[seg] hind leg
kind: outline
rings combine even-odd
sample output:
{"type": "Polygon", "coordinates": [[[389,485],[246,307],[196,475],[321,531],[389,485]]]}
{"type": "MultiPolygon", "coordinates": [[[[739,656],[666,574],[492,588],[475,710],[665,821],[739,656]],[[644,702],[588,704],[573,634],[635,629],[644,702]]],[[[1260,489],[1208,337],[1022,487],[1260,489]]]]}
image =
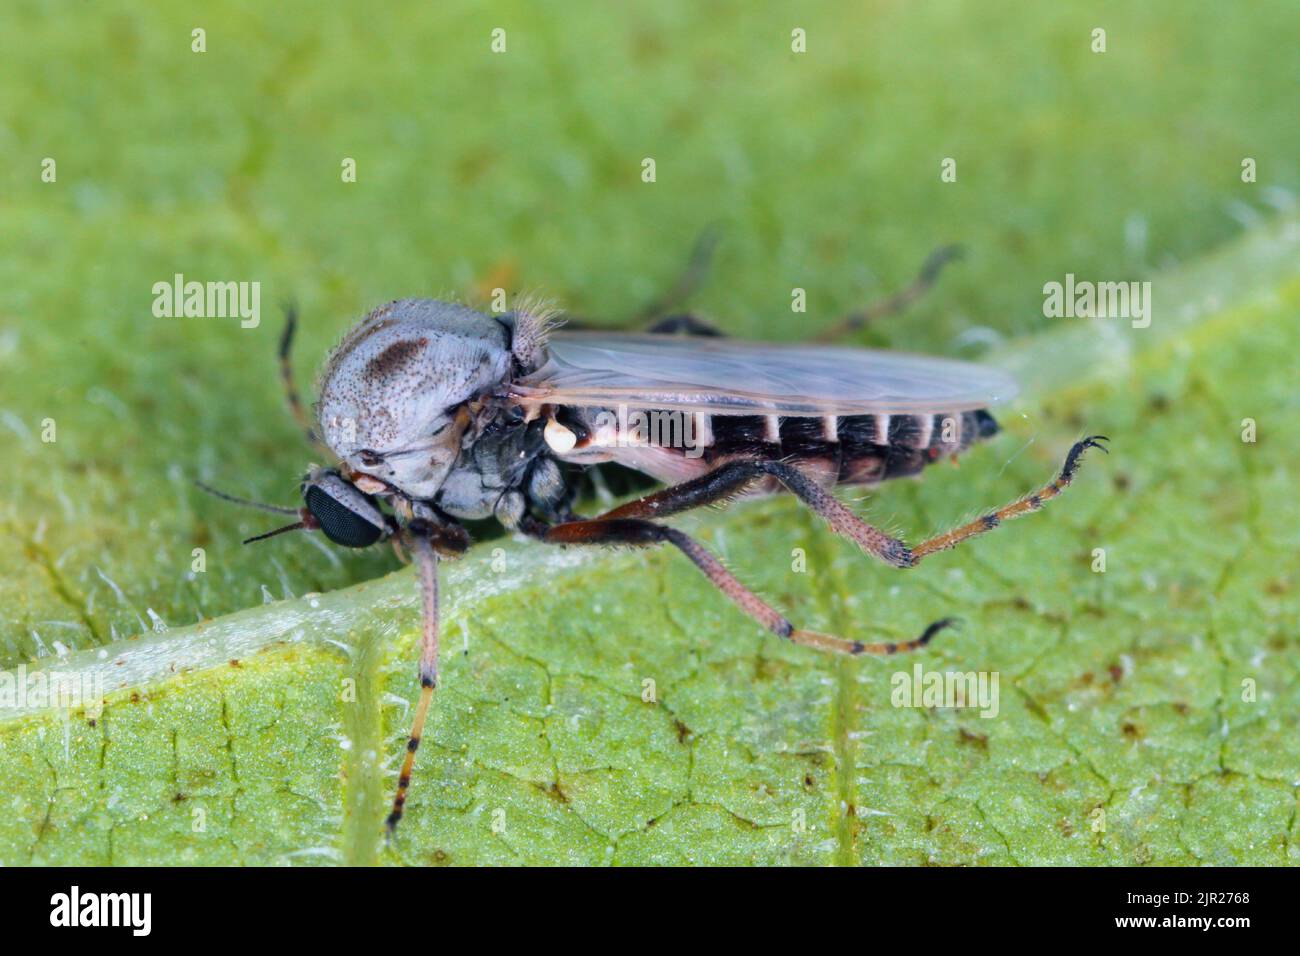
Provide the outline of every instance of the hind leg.
{"type": "Polygon", "coordinates": [[[912,568],[930,554],[955,547],[967,539],[994,529],[1004,521],[1041,509],[1046,502],[1060,495],[1073,481],[1084,453],[1091,448],[1108,451],[1101,442],[1108,440],[1103,436],[1091,436],[1078,442],[1072,447],[1058,476],[1036,492],[1022,497],[958,528],[930,538],[913,548],[864,521],[831,493],[799,469],[784,462],[763,460],[734,461],[698,478],[660,491],[609,511],[596,520],[635,518],[661,518],[700,506],[724,501],[742,492],[750,483],[763,476],[773,476],[809,507],[827,521],[836,533],[854,542],[864,551],[895,567],[912,568]]]}

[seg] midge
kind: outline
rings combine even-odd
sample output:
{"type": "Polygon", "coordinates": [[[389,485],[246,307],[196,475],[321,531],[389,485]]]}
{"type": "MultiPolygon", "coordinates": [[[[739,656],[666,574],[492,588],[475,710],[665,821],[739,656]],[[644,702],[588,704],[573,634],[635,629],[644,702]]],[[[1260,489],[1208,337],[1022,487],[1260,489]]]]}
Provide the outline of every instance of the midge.
{"type": "Polygon", "coordinates": [[[319,530],[334,543],[359,549],[387,539],[416,557],[423,605],[419,700],[387,828],[392,831],[402,816],[413,764],[439,672],[438,561],[464,554],[471,540],[459,520],[493,517],[507,528],[555,545],[675,546],[738,608],[779,637],[817,649],[846,654],[889,654],[921,647],[952,621],[939,619],[905,642],[869,642],[801,629],[743,585],[714,555],[663,518],[748,493],[788,490],[869,555],[901,569],[1039,507],[1069,486],[1083,454],[1104,439],[1095,435],[1073,445],[1058,476],[1039,491],[913,547],[863,521],[831,493],[836,485],[866,485],[913,474],[998,432],[987,407],[1012,396],[1014,385],[997,370],[938,358],[819,345],[765,344],[730,341],[687,315],[665,320],[645,334],[556,331],[543,311],[525,307],[498,317],[446,302],[408,298],[377,308],[347,334],[325,363],[313,428],[294,388],[287,358],[295,326],[291,313],[281,345],[281,367],[290,407],[310,438],[321,441],[338,464],[310,471],[302,481],[304,508],[263,507],[297,516],[296,522],[249,541],[296,529],[319,530]],[[645,473],[670,486],[591,518],[572,512],[579,468],[610,460],[645,473]],[[608,424],[628,409],[691,416],[702,452],[629,441],[608,424]]]}

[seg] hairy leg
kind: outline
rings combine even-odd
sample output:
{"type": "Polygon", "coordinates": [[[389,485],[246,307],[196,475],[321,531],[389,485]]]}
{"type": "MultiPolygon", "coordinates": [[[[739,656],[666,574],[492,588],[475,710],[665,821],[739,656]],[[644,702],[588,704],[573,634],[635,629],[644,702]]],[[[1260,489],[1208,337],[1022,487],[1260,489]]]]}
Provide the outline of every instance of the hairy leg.
{"type": "Polygon", "coordinates": [[[724,501],[740,493],[757,478],[768,476],[776,478],[792,493],[828,522],[836,533],[853,541],[864,551],[895,567],[913,567],[929,554],[954,547],[968,538],[993,530],[1004,521],[1041,509],[1046,502],[1058,496],[1072,483],[1083,455],[1090,447],[1105,451],[1105,436],[1091,436],[1078,442],[1072,447],[1058,476],[1036,492],[1022,497],[974,521],[929,539],[914,548],[865,522],[830,492],[794,466],[781,461],[751,460],[730,462],[703,476],[647,496],[600,515],[596,520],[663,518],[692,508],[724,501]]]}
{"type": "Polygon", "coordinates": [[[391,811],[386,821],[387,831],[391,834],[402,817],[409,787],[416,753],[418,749],[438,676],[439,643],[437,554],[428,536],[415,527],[408,535],[408,543],[417,560],[422,598],[423,621],[419,670],[420,693],[391,811]]]}
{"type": "Polygon", "coordinates": [[[1100,442],[1109,441],[1105,436],[1089,436],[1073,445],[1059,474],[1055,479],[1034,493],[1022,497],[974,521],[926,540],[912,549],[912,565],[919,563],[924,557],[936,552],[950,549],[968,538],[993,530],[1003,522],[1041,509],[1045,503],[1058,496],[1072,483],[1083,455],[1089,448],[1096,448],[1108,454],[1108,449],[1100,442]]]}

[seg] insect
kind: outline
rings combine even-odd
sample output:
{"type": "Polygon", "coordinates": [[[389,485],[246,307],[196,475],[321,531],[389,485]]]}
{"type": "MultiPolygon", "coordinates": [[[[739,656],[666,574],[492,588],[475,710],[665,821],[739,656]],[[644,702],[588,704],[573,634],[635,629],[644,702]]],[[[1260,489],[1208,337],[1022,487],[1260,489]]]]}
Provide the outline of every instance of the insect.
{"type": "Polygon", "coordinates": [[[1041,489],[913,547],[867,523],[831,493],[839,485],[869,485],[918,473],[937,460],[953,457],[999,430],[987,407],[1013,396],[1014,384],[997,370],[947,359],[819,345],[745,343],[726,339],[687,315],[669,319],[647,334],[559,331],[544,310],[524,306],[504,315],[487,315],[450,302],[408,298],[381,306],[350,330],[325,363],[313,423],[299,399],[288,364],[295,322],[291,312],[281,344],[281,369],[289,405],[310,439],[319,442],[338,464],[311,470],[302,481],[303,507],[292,509],[221,497],[294,516],[296,520],[249,542],[297,529],[319,531],[337,545],[360,549],[387,540],[415,557],[423,608],[418,675],[421,689],[387,827],[390,834],[403,814],[415,756],[439,676],[438,564],[470,547],[464,520],[494,518],[506,528],[551,545],[675,546],[746,615],[777,636],[808,647],[844,654],[891,654],[924,646],[952,620],[937,620],[911,641],[870,642],[802,629],[750,590],[704,547],[663,519],[748,493],[790,492],[866,553],[896,568],[913,568],[929,556],[1041,507],[1071,484],[1083,454],[1107,439],[1095,435],[1073,444],[1058,475],[1041,489]],[[575,515],[576,471],[609,460],[643,472],[668,486],[593,517],[575,515]],[[645,422],[671,426],[654,435],[645,422]]]}

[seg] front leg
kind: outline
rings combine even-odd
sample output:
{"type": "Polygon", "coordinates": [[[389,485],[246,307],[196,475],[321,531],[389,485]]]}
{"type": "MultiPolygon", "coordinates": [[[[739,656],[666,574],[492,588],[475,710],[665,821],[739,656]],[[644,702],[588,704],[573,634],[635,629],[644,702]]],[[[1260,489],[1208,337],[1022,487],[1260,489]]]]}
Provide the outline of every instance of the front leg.
{"type": "Polygon", "coordinates": [[[438,679],[439,655],[438,574],[438,544],[443,550],[464,551],[463,529],[442,529],[427,520],[417,517],[402,530],[402,536],[417,563],[422,601],[422,627],[419,669],[420,693],[391,811],[386,821],[387,832],[391,835],[402,816],[415,758],[438,679]]]}

